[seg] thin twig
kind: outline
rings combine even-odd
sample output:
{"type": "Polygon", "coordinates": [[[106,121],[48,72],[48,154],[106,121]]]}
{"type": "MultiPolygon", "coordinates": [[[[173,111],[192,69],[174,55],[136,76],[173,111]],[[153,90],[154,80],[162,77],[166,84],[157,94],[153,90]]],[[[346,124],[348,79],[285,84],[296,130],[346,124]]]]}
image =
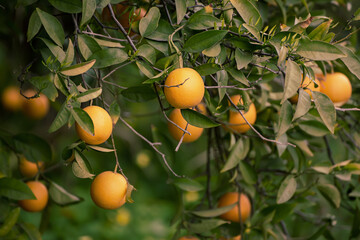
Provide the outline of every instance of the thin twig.
{"type": "Polygon", "coordinates": [[[132,40],[129,36],[124,28],[121,24],[117,19],[111,6],[111,4],[109,4],[107,5],[111,15],[116,24],[120,30],[124,35],[132,48],[136,53],[137,49],[132,40]]]}
{"type": "Polygon", "coordinates": [[[108,36],[96,33],[85,31],[80,32],[87,35],[88,35],[101,37],[107,39],[120,42],[127,42],[127,40],[125,39],[121,39],[115,38],[108,36]]]}
{"type": "Polygon", "coordinates": [[[257,67],[265,69],[275,74],[278,74],[282,71],[276,71],[272,69],[265,66],[260,65],[256,64],[251,64],[257,67]]]}
{"type": "Polygon", "coordinates": [[[255,87],[245,88],[241,88],[234,85],[231,85],[227,86],[205,86],[206,89],[212,89],[225,88],[239,90],[246,91],[250,90],[254,90],[256,89],[255,87]]]}
{"type": "Polygon", "coordinates": [[[165,154],[158,150],[156,147],[160,143],[154,143],[149,140],[142,135],[138,132],[128,123],[120,116],[119,119],[121,121],[132,131],[139,137],[142,139],[152,147],[162,158],[164,162],[164,163],[169,170],[174,176],[179,177],[183,177],[185,176],[181,176],[175,173],[170,166],[167,161],[166,158],[165,154]]]}
{"type": "Polygon", "coordinates": [[[167,5],[165,1],[166,0],[162,0],[165,10],[167,17],[171,25],[173,26],[173,24],[169,11],[167,7],[167,5]]]}
{"type": "MultiPolygon", "coordinates": [[[[175,149],[176,153],[178,151],[182,143],[186,133],[184,131],[175,149]]],[[[185,130],[187,130],[189,124],[187,123],[186,122],[185,130]]]]}
{"type": "Polygon", "coordinates": [[[121,89],[127,89],[127,87],[124,87],[120,85],[114,83],[104,80],[102,80],[103,83],[107,83],[107,84],[115,86],[121,89]]]}
{"type": "Polygon", "coordinates": [[[336,110],[339,111],[345,112],[348,111],[360,111],[360,108],[343,108],[335,107],[336,110]]]}
{"type": "Polygon", "coordinates": [[[104,80],[110,76],[112,74],[119,69],[128,65],[134,61],[129,61],[131,62],[127,62],[121,65],[119,65],[119,66],[115,68],[102,78],[102,80],[104,80]]]}

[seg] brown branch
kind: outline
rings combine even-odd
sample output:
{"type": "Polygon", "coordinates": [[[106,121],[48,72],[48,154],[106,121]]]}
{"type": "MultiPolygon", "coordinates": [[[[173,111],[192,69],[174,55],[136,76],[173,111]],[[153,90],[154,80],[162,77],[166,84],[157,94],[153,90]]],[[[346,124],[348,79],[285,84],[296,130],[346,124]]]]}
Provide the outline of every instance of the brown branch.
{"type": "MultiPolygon", "coordinates": [[[[178,151],[182,143],[186,133],[184,131],[180,139],[176,148],[175,149],[176,153],[178,151]]],[[[187,123],[185,127],[185,130],[187,130],[189,123],[187,123]]]]}
{"type": "Polygon", "coordinates": [[[255,87],[245,88],[241,88],[234,85],[229,85],[231,86],[205,86],[206,89],[212,89],[225,88],[239,90],[246,91],[250,90],[254,90],[256,89],[255,87]]]}
{"type": "Polygon", "coordinates": [[[343,108],[335,107],[336,110],[339,111],[345,112],[348,111],[360,111],[360,108],[343,108]]]}
{"type": "Polygon", "coordinates": [[[81,33],[88,35],[101,37],[107,39],[119,42],[125,42],[128,40],[123,39],[113,38],[113,37],[100,34],[91,32],[83,31],[81,33]]]}

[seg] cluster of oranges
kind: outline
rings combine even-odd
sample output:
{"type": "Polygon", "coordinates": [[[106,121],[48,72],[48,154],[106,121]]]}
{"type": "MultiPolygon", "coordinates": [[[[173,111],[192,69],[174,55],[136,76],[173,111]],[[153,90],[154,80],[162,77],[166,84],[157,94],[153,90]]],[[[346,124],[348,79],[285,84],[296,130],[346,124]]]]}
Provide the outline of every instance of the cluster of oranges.
{"type": "MultiPolygon", "coordinates": [[[[48,113],[49,109],[49,101],[47,97],[43,94],[39,94],[39,97],[28,99],[24,97],[20,94],[20,88],[13,86],[9,86],[3,91],[1,101],[2,99],[2,104],[5,109],[12,112],[16,112],[21,110],[25,115],[32,119],[41,119],[48,113]]],[[[30,88],[22,93],[27,97],[32,97],[38,93],[30,88]]]]}

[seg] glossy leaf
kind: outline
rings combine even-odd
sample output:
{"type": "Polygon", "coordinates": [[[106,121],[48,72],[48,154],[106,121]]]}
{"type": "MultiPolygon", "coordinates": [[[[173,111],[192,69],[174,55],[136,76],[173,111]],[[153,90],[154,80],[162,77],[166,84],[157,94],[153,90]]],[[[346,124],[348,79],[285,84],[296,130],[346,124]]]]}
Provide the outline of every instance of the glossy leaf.
{"type": "Polygon", "coordinates": [[[291,175],[289,175],[289,176],[285,178],[283,182],[282,182],[278,191],[277,198],[276,202],[278,203],[276,204],[281,204],[286,202],[291,199],[291,198],[294,194],[296,190],[297,184],[295,178],[291,175]]]}
{"type": "Polygon", "coordinates": [[[23,182],[17,179],[4,177],[5,178],[0,178],[0,196],[3,196],[14,200],[35,199],[35,197],[33,193],[27,185],[23,182]]]}
{"type": "Polygon", "coordinates": [[[248,162],[244,161],[240,161],[239,163],[239,167],[241,175],[244,179],[245,182],[249,184],[256,184],[257,180],[257,175],[255,170],[254,169],[248,162]]]}
{"type": "Polygon", "coordinates": [[[217,217],[229,211],[237,205],[237,203],[235,203],[230,205],[218,208],[212,209],[207,210],[193,211],[191,213],[197,216],[207,218],[217,217]]]}
{"type": "Polygon", "coordinates": [[[237,48],[235,51],[235,58],[237,66],[237,69],[240,70],[243,68],[246,68],[248,64],[252,61],[252,55],[248,53],[242,51],[237,48]]]}
{"type": "Polygon", "coordinates": [[[259,31],[262,27],[262,19],[258,9],[256,7],[253,3],[252,1],[244,0],[230,0],[231,4],[232,4],[243,19],[247,24],[255,26],[259,31]]]}
{"type": "Polygon", "coordinates": [[[286,100],[282,105],[280,111],[279,122],[279,126],[277,134],[277,138],[278,137],[284,134],[290,128],[292,120],[293,114],[292,106],[290,102],[286,100]]]}
{"type": "Polygon", "coordinates": [[[181,190],[188,191],[200,191],[204,189],[203,185],[202,185],[196,181],[188,178],[178,178],[174,180],[174,185],[181,189],[181,190]]]}
{"type": "Polygon", "coordinates": [[[90,165],[89,164],[87,160],[82,154],[77,151],[75,151],[75,160],[72,165],[72,170],[75,176],[79,178],[93,178],[95,175],[91,173],[90,165]]]}
{"type": "Polygon", "coordinates": [[[314,91],[312,95],[314,99],[315,105],[319,113],[321,118],[331,133],[335,133],[334,132],[336,121],[336,111],[333,103],[328,96],[320,92],[314,91]]]}
{"type": "Polygon", "coordinates": [[[81,53],[83,57],[87,60],[96,52],[101,50],[101,48],[100,46],[94,38],[88,36],[83,34],[79,34],[78,37],[78,46],[81,53]]]}
{"type": "Polygon", "coordinates": [[[300,118],[306,114],[309,110],[311,106],[311,100],[310,96],[304,89],[300,88],[299,91],[299,95],[295,113],[292,120],[293,121],[296,119],[300,118]]]}
{"type": "Polygon", "coordinates": [[[96,9],[96,0],[83,0],[82,7],[82,16],[80,24],[80,26],[82,26],[89,21],[92,17],[96,9]]]}
{"type": "Polygon", "coordinates": [[[88,133],[92,135],[94,135],[94,126],[91,118],[90,117],[83,109],[79,108],[73,108],[69,111],[71,111],[71,115],[73,116],[75,120],[80,126],[80,127],[88,133]]]}
{"type": "Polygon", "coordinates": [[[158,27],[160,16],[160,10],[156,7],[152,7],[148,12],[145,17],[141,19],[139,25],[139,29],[141,36],[146,37],[153,33],[158,27]]]}
{"type": "Polygon", "coordinates": [[[200,65],[194,68],[201,76],[205,76],[209,75],[214,74],[219,71],[221,70],[221,66],[217,64],[213,63],[207,63],[200,65]]]}
{"type": "Polygon", "coordinates": [[[69,109],[67,107],[67,102],[63,103],[55,118],[49,128],[48,132],[51,133],[56,131],[66,124],[68,121],[71,114],[69,109]]]}
{"type": "Polygon", "coordinates": [[[194,30],[201,30],[209,28],[213,28],[216,23],[217,26],[221,26],[221,22],[219,19],[212,15],[198,12],[198,13],[193,14],[189,19],[186,24],[187,27],[194,30]]]}
{"type": "Polygon", "coordinates": [[[71,65],[74,59],[74,57],[75,53],[73,44],[70,38],[69,37],[69,41],[67,50],[65,54],[65,57],[63,63],[64,63],[64,67],[71,65]]]}
{"type": "Polygon", "coordinates": [[[96,68],[103,68],[111,66],[122,63],[128,59],[128,56],[123,50],[115,48],[108,48],[96,52],[91,55],[88,60],[90,61],[91,60],[96,59],[96,62],[93,67],[96,68]]]}
{"type": "Polygon", "coordinates": [[[61,24],[57,18],[37,8],[36,10],[42,24],[50,37],[58,46],[62,47],[62,46],[64,42],[65,36],[63,28],[61,24]]]}
{"type": "Polygon", "coordinates": [[[27,42],[31,41],[33,38],[39,31],[42,25],[42,24],[36,10],[34,10],[31,16],[30,16],[28,28],[27,33],[27,42]]]}
{"type": "Polygon", "coordinates": [[[109,114],[111,118],[114,125],[116,124],[120,116],[121,111],[120,108],[120,107],[116,101],[114,101],[110,106],[109,110],[109,114]]]}
{"type": "Polygon", "coordinates": [[[317,187],[320,192],[325,198],[333,207],[338,208],[340,207],[341,200],[341,196],[339,191],[334,185],[330,184],[319,184],[317,187]]]}
{"type": "Polygon", "coordinates": [[[237,81],[247,86],[250,86],[249,83],[248,79],[245,76],[242,71],[239,71],[234,68],[228,67],[230,68],[226,68],[226,71],[237,81]]]}
{"type": "Polygon", "coordinates": [[[38,76],[32,77],[29,81],[32,85],[36,87],[39,91],[47,96],[51,101],[55,101],[58,96],[58,94],[57,90],[54,85],[54,79],[55,75],[51,73],[50,74],[42,76],[38,76]]]}
{"type": "MultiPolygon", "coordinates": [[[[49,0],[50,4],[52,5],[59,10],[63,12],[70,13],[79,13],[82,11],[82,7],[81,0],[49,0]]],[[[85,6],[86,2],[86,0],[84,3],[85,6]]]]}
{"type": "Polygon", "coordinates": [[[60,62],[64,62],[66,54],[65,53],[62,48],[56,45],[52,42],[51,41],[44,38],[40,38],[46,45],[49,49],[55,58],[60,62]]]}
{"type": "Polygon", "coordinates": [[[187,8],[186,7],[186,1],[184,0],[175,0],[176,12],[177,20],[177,24],[180,24],[184,17],[186,13],[187,8]]]}
{"type": "Polygon", "coordinates": [[[57,204],[63,206],[65,206],[78,203],[82,201],[82,198],[79,197],[70,193],[61,186],[52,181],[50,181],[49,192],[49,194],[52,200],[57,204]]]}
{"type": "Polygon", "coordinates": [[[242,161],[245,158],[250,149],[250,142],[248,138],[239,138],[239,139],[236,143],[232,148],[230,152],[230,154],[224,166],[221,170],[220,172],[222,173],[227,171],[237,166],[241,160],[242,161]]]}
{"type": "Polygon", "coordinates": [[[86,91],[87,92],[80,93],[80,94],[76,96],[77,101],[82,102],[86,102],[96,98],[100,96],[102,92],[102,88],[93,88],[86,91]]]}
{"type": "Polygon", "coordinates": [[[95,64],[96,60],[96,59],[86,62],[84,62],[70,66],[70,67],[63,68],[60,72],[65,75],[68,76],[76,76],[82,74],[86,72],[95,64]]]}
{"type": "Polygon", "coordinates": [[[206,116],[198,112],[191,109],[181,109],[181,113],[185,120],[190,124],[197,127],[204,128],[210,128],[215,127],[220,125],[212,120],[206,116]]]}
{"type": "Polygon", "coordinates": [[[301,40],[300,39],[299,46],[296,51],[296,53],[305,58],[307,58],[311,60],[319,61],[324,60],[324,61],[329,60],[337,60],[335,59],[346,57],[346,54],[345,54],[335,46],[325,42],[319,41],[313,40],[315,41],[301,40]]]}
{"type": "Polygon", "coordinates": [[[192,53],[200,52],[213,46],[221,41],[225,36],[228,32],[224,30],[211,30],[203,32],[194,35],[189,38],[185,43],[184,48],[185,51],[192,53]]]}
{"type": "Polygon", "coordinates": [[[298,89],[301,84],[302,77],[300,68],[298,64],[293,61],[289,59],[286,66],[285,81],[284,94],[280,104],[284,104],[285,100],[295,95],[296,94],[298,89]]]}
{"type": "Polygon", "coordinates": [[[143,57],[147,60],[152,64],[155,64],[156,60],[156,52],[154,48],[147,44],[142,44],[138,49],[138,55],[143,57]]]}
{"type": "Polygon", "coordinates": [[[360,79],[360,60],[358,56],[354,54],[354,52],[350,50],[350,49],[340,45],[337,45],[338,48],[348,56],[339,59],[346,65],[346,66],[350,71],[352,73],[359,79],[360,79]]]}

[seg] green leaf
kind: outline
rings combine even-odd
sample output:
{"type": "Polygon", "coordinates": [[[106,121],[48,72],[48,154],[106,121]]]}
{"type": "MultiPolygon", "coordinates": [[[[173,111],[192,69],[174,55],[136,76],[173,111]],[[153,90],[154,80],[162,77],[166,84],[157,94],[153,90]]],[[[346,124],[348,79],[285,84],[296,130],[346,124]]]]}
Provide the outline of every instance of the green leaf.
{"type": "Polygon", "coordinates": [[[102,49],[95,39],[86,35],[82,34],[79,34],[78,37],[78,46],[81,53],[85,60],[88,60],[94,53],[99,51],[102,50],[102,49]]]}
{"type": "Polygon", "coordinates": [[[205,76],[209,75],[214,74],[219,71],[221,70],[221,66],[217,64],[213,63],[207,63],[200,65],[194,68],[201,76],[205,76]]]}
{"type": "Polygon", "coordinates": [[[49,194],[52,200],[57,204],[61,206],[67,206],[69,205],[78,203],[82,201],[83,199],[77,196],[70,193],[61,186],[52,181],[50,181],[49,192],[49,194]]]}
{"type": "Polygon", "coordinates": [[[355,21],[360,20],[360,8],[358,9],[357,10],[354,14],[354,16],[353,20],[355,21]]]}
{"type": "Polygon", "coordinates": [[[305,115],[309,110],[311,106],[311,100],[310,96],[304,89],[300,88],[299,91],[299,95],[297,104],[295,113],[292,120],[293,121],[305,115]]]}
{"type": "Polygon", "coordinates": [[[81,126],[80,127],[88,133],[92,135],[94,135],[94,126],[91,118],[90,117],[83,109],[79,108],[71,108],[70,110],[72,115],[77,123],[81,126]]]}
{"type": "Polygon", "coordinates": [[[185,43],[184,48],[185,51],[192,53],[200,52],[213,46],[221,41],[225,36],[228,32],[229,31],[223,30],[210,30],[208,31],[202,32],[194,35],[189,38],[185,43]]]}
{"type": "Polygon", "coordinates": [[[67,108],[67,104],[68,103],[64,102],[61,107],[56,116],[54,120],[50,126],[48,132],[51,133],[56,131],[66,124],[69,119],[70,115],[71,115],[69,109],[67,108]]]}
{"type": "MultiPolygon", "coordinates": [[[[159,49],[159,51],[164,51],[168,52],[168,41],[169,35],[170,35],[174,32],[174,28],[172,27],[168,21],[161,19],[160,18],[158,27],[154,32],[147,36],[145,37],[148,39],[154,40],[155,41],[147,42],[155,48],[159,49]],[[158,43],[158,41],[167,42],[165,43],[158,43]]],[[[174,36],[173,40],[175,41],[179,40],[179,35],[177,32],[174,36]]]]}
{"type": "Polygon", "coordinates": [[[309,33],[308,37],[312,40],[323,40],[323,39],[326,35],[328,32],[330,25],[332,21],[332,19],[321,24],[312,31],[309,33]]]}
{"type": "Polygon", "coordinates": [[[224,166],[221,170],[220,172],[222,173],[227,171],[233,168],[239,164],[246,156],[248,153],[250,149],[250,142],[248,138],[239,138],[239,139],[236,143],[231,149],[229,156],[224,166]]]}
{"type": "Polygon", "coordinates": [[[295,179],[291,174],[284,179],[279,188],[277,196],[277,201],[276,199],[277,204],[281,204],[286,202],[291,199],[295,192],[297,187],[297,184],[295,179]]]}
{"type": "Polygon", "coordinates": [[[324,197],[333,207],[338,208],[340,207],[341,200],[341,196],[339,191],[334,185],[330,184],[319,184],[317,187],[320,192],[324,197]]]}
{"type": "Polygon", "coordinates": [[[326,126],[321,123],[321,122],[311,120],[309,121],[303,121],[299,123],[299,128],[311,136],[320,137],[324,136],[330,133],[326,126]]]}
{"type": "Polygon", "coordinates": [[[47,161],[51,161],[52,159],[52,152],[48,142],[41,138],[35,135],[28,133],[20,133],[22,134],[18,134],[13,137],[14,144],[17,151],[22,153],[26,158],[28,160],[32,162],[42,161],[46,162],[47,161]]]}
{"type": "Polygon", "coordinates": [[[186,13],[187,8],[186,7],[186,1],[184,0],[175,0],[176,12],[177,20],[177,24],[180,24],[184,17],[186,13]]]}
{"type": "Polygon", "coordinates": [[[151,78],[155,78],[154,75],[155,75],[154,71],[148,63],[144,61],[140,60],[135,62],[137,63],[136,64],[140,70],[146,77],[151,78]]]}
{"type": "Polygon", "coordinates": [[[143,57],[147,60],[152,64],[155,64],[156,60],[156,53],[155,49],[151,46],[147,44],[142,44],[138,49],[138,55],[143,57]]]}
{"type": "Polygon", "coordinates": [[[198,223],[187,223],[188,227],[187,225],[186,227],[190,233],[199,233],[199,234],[210,231],[211,230],[217,228],[222,225],[225,224],[230,223],[230,222],[218,219],[205,219],[207,220],[203,220],[198,223]]]}
{"type": "Polygon", "coordinates": [[[39,228],[30,223],[25,223],[19,223],[19,225],[24,231],[28,237],[29,240],[42,240],[42,236],[38,229],[39,228]]]}
{"type": "Polygon", "coordinates": [[[116,101],[116,99],[110,106],[109,110],[109,114],[112,120],[114,126],[116,124],[120,116],[121,111],[120,108],[120,107],[116,101]]]}
{"type": "Polygon", "coordinates": [[[296,53],[305,58],[312,60],[318,61],[318,60],[322,61],[322,60],[326,61],[337,60],[335,59],[346,57],[346,54],[345,54],[335,46],[325,42],[317,41],[316,40],[312,41],[301,39],[299,43],[299,45],[296,51],[296,53]]]}
{"type": "Polygon", "coordinates": [[[28,28],[27,33],[27,42],[31,41],[33,38],[39,31],[42,25],[39,17],[36,10],[34,10],[31,16],[30,16],[28,28]]]}
{"type": "Polygon", "coordinates": [[[67,76],[76,76],[82,74],[86,72],[95,64],[96,60],[96,59],[86,62],[84,62],[67,67],[64,68],[59,72],[67,76]]]}
{"type": "Polygon", "coordinates": [[[0,237],[3,237],[7,235],[14,226],[17,223],[20,212],[20,207],[15,207],[17,208],[14,208],[7,214],[5,219],[3,222],[1,227],[0,228],[0,237]]]}
{"type": "Polygon", "coordinates": [[[94,150],[99,152],[103,152],[107,153],[109,152],[113,152],[116,150],[114,149],[110,149],[97,146],[93,145],[88,145],[88,147],[94,150]]]}
{"type": "Polygon", "coordinates": [[[217,44],[209,48],[202,51],[202,53],[206,56],[211,57],[215,57],[219,56],[219,55],[221,52],[221,47],[220,43],[217,44]]]}
{"type": "Polygon", "coordinates": [[[250,164],[244,161],[240,161],[239,163],[240,173],[241,171],[241,176],[244,178],[245,182],[251,185],[254,184],[256,184],[257,180],[257,176],[256,172],[250,164]]]}
{"type": "Polygon", "coordinates": [[[218,81],[218,84],[219,102],[221,102],[225,95],[227,89],[226,88],[222,88],[223,86],[227,86],[228,82],[228,75],[226,71],[225,70],[221,70],[216,73],[216,77],[218,81]]]}
{"type": "Polygon", "coordinates": [[[153,33],[158,27],[160,16],[161,16],[160,11],[157,7],[152,7],[148,12],[145,17],[143,17],[140,21],[139,25],[139,29],[141,36],[146,37],[153,33]]]}
{"type": "Polygon", "coordinates": [[[215,127],[221,125],[217,123],[210,119],[206,116],[198,112],[191,109],[181,109],[181,113],[185,120],[191,125],[202,128],[210,128],[215,127]]]}
{"type": "Polygon", "coordinates": [[[347,54],[347,57],[341,58],[340,59],[346,66],[352,74],[353,73],[359,80],[360,78],[360,60],[357,55],[355,55],[353,51],[350,50],[350,49],[340,45],[336,45],[340,50],[346,54],[347,54]]]}
{"type": "Polygon", "coordinates": [[[38,38],[40,39],[44,42],[49,49],[53,55],[60,63],[64,62],[66,54],[65,53],[62,48],[56,45],[52,42],[51,41],[44,38],[38,38]]]}
{"type": "Polygon", "coordinates": [[[226,71],[237,81],[247,86],[250,86],[249,83],[248,79],[245,76],[242,71],[239,71],[234,68],[230,67],[229,67],[225,69],[227,70],[226,71]]]}
{"type": "Polygon", "coordinates": [[[300,68],[298,64],[293,61],[289,59],[286,66],[285,81],[284,94],[280,104],[284,104],[285,100],[293,96],[297,93],[297,91],[301,84],[302,76],[300,68]]]}
{"type": "Polygon", "coordinates": [[[261,37],[259,29],[258,29],[252,25],[246,24],[241,25],[250,32],[254,37],[260,41],[261,41],[261,37]]]}
{"type": "Polygon", "coordinates": [[[315,104],[315,105],[319,113],[322,120],[331,133],[335,133],[334,132],[336,121],[336,111],[333,103],[328,96],[320,92],[315,91],[314,90],[312,94],[315,104]]]}
{"type": "Polygon", "coordinates": [[[82,26],[90,20],[95,12],[96,8],[96,0],[83,0],[82,11],[82,16],[81,20],[80,27],[82,26]]]}
{"type": "Polygon", "coordinates": [[[124,48],[124,46],[123,46],[118,42],[116,42],[105,40],[92,37],[90,38],[93,38],[98,44],[99,45],[104,47],[119,48],[124,48]]]}
{"type": "Polygon", "coordinates": [[[202,30],[210,28],[213,28],[215,23],[217,26],[221,26],[221,21],[213,15],[200,12],[196,12],[198,13],[193,14],[188,20],[185,26],[193,30],[202,30]]]}
{"type": "MultiPolygon", "coordinates": [[[[80,13],[82,10],[82,5],[80,0],[49,0],[49,1],[54,7],[62,12],[71,13],[80,13]]],[[[85,6],[86,2],[86,0],[84,3],[85,6]]],[[[83,13],[84,15],[84,12],[83,13]]]]}
{"type": "Polygon", "coordinates": [[[210,218],[217,217],[229,211],[234,208],[237,204],[238,203],[233,203],[235,204],[228,205],[223,207],[212,209],[207,210],[193,211],[191,213],[197,216],[206,218],[210,218]]]}
{"type": "Polygon", "coordinates": [[[235,51],[235,58],[237,66],[237,69],[240,70],[243,68],[246,68],[248,64],[252,61],[252,55],[248,53],[244,52],[237,48],[235,51]]]}
{"type": "Polygon", "coordinates": [[[103,68],[111,66],[122,63],[128,59],[128,55],[123,50],[116,48],[108,48],[96,52],[90,56],[88,60],[91,60],[96,59],[96,62],[93,67],[96,68],[103,68]]]}
{"type": "Polygon", "coordinates": [[[18,179],[5,177],[6,178],[0,178],[0,196],[3,196],[14,200],[35,199],[36,199],[33,193],[29,187],[23,182],[19,180],[18,179]]]}
{"type": "Polygon", "coordinates": [[[134,87],[131,87],[124,90],[121,93],[125,98],[131,101],[136,102],[148,102],[148,101],[156,98],[157,96],[153,89],[151,87],[147,86],[138,86],[134,87]]]}
{"type": "Polygon", "coordinates": [[[65,37],[64,31],[61,24],[57,18],[43,11],[38,8],[36,8],[40,20],[46,31],[50,37],[58,46],[62,47],[63,43],[64,43],[65,37]]]}
{"type": "Polygon", "coordinates": [[[57,90],[54,85],[54,79],[55,75],[51,73],[49,74],[44,76],[40,76],[32,77],[29,81],[30,83],[36,87],[39,91],[47,96],[51,101],[55,101],[58,96],[58,94],[57,90]]]}
{"type": "Polygon", "coordinates": [[[279,126],[277,134],[277,138],[278,137],[284,134],[290,128],[292,120],[293,114],[292,106],[290,102],[286,100],[282,105],[280,111],[279,122],[279,126]]]}
{"type": "Polygon", "coordinates": [[[196,181],[188,178],[178,178],[173,181],[174,185],[181,189],[185,191],[200,191],[204,189],[203,185],[202,185],[196,181]]]}
{"type": "Polygon", "coordinates": [[[89,164],[87,160],[80,152],[76,151],[75,152],[75,160],[72,165],[72,170],[75,176],[79,178],[93,178],[95,175],[90,172],[91,170],[90,164],[89,164]]]}
{"type": "Polygon", "coordinates": [[[80,94],[76,96],[77,101],[83,103],[81,102],[86,102],[96,98],[100,96],[102,92],[102,88],[98,87],[100,88],[94,88],[90,89],[85,92],[81,93],[80,94]]]}
{"type": "Polygon", "coordinates": [[[64,63],[64,67],[67,66],[71,65],[72,61],[73,63],[74,57],[74,47],[72,42],[70,38],[69,37],[69,41],[67,50],[65,56],[65,58],[63,62],[64,63]]]}
{"type": "Polygon", "coordinates": [[[246,0],[230,0],[231,3],[235,8],[242,18],[247,24],[255,26],[259,31],[262,27],[262,19],[258,9],[256,7],[253,3],[252,1],[246,0]]]}

